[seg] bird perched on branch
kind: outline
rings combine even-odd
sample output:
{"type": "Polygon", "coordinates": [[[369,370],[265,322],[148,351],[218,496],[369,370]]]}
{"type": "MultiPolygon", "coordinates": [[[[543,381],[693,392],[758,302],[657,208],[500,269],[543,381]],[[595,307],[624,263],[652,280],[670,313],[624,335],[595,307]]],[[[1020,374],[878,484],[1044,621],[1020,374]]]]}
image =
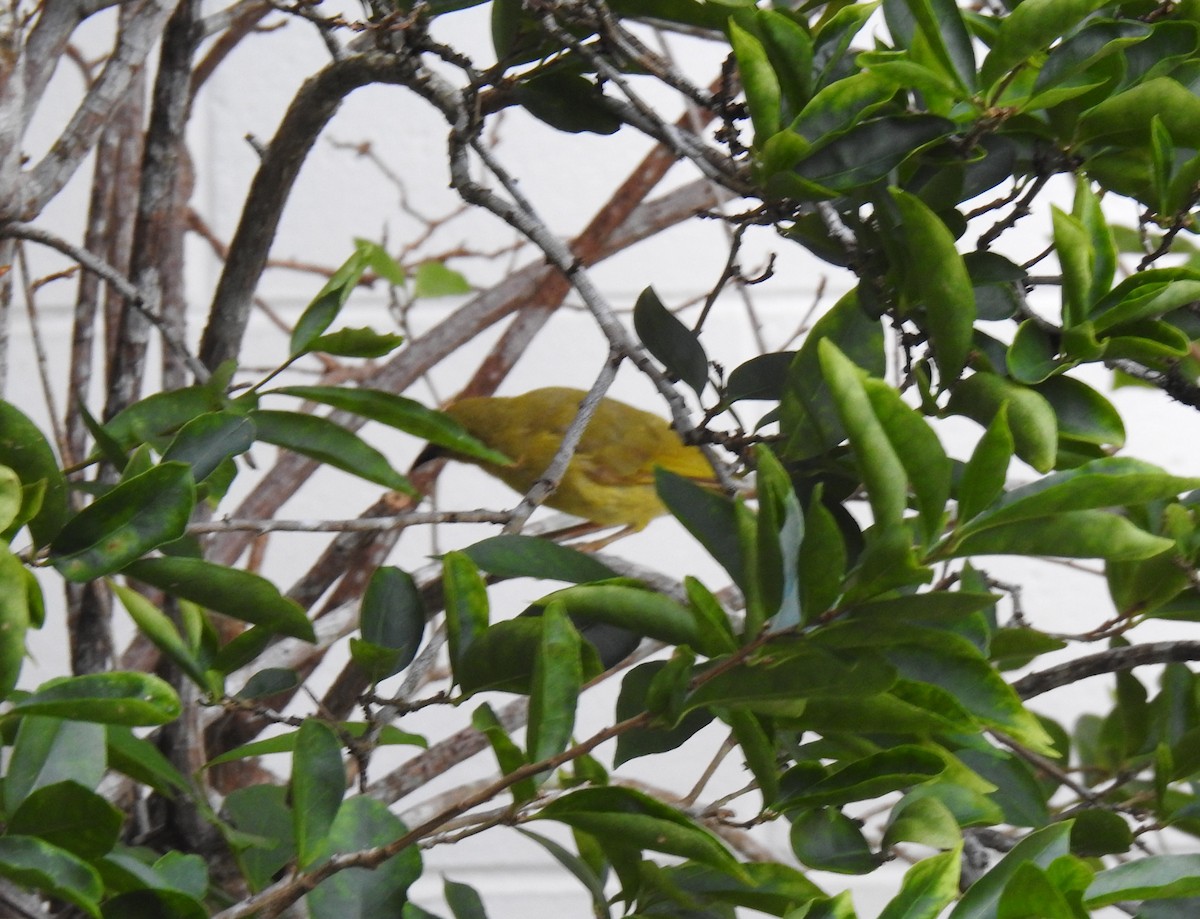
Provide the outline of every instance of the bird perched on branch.
{"type": "MultiPolygon", "coordinates": [[[[663,418],[608,397],[600,402],[556,491],[544,502],[547,506],[607,526],[623,525],[638,531],[666,511],[655,491],[653,474],[655,466],[706,484],[714,484],[714,472],[701,449],[684,444],[663,418]]],[[[567,387],[547,387],[513,397],[483,397],[459,399],[444,410],[473,436],[512,459],[511,465],[503,466],[455,456],[477,465],[524,495],[545,473],[587,393],[567,387]]]]}

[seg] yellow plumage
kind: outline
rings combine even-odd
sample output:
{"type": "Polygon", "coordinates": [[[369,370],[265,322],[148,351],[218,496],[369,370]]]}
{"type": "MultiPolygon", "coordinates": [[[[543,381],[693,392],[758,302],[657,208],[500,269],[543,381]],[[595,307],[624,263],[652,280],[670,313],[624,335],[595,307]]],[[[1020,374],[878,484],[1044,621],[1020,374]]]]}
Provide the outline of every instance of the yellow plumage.
{"type": "MultiPolygon", "coordinates": [[[[605,525],[624,525],[639,529],[666,511],[654,491],[653,473],[656,466],[686,477],[711,483],[714,473],[700,449],[685,445],[662,417],[607,397],[601,401],[557,490],[544,502],[547,506],[605,525]]],[[[546,472],[586,394],[583,390],[551,386],[514,397],[486,397],[461,399],[444,410],[476,438],[512,459],[512,465],[502,466],[469,460],[523,494],[546,472]]]]}

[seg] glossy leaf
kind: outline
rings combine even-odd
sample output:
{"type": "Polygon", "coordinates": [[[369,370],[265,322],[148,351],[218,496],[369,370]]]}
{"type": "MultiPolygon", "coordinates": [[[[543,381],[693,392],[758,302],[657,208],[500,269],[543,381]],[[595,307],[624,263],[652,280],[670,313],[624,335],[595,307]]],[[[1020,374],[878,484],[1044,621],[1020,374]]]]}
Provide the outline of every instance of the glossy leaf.
{"type": "MultiPolygon", "coordinates": [[[[263,740],[255,741],[240,746],[213,757],[206,765],[209,767],[246,758],[282,753],[290,753],[295,752],[298,738],[298,729],[278,734],[263,740]]],[[[374,741],[377,746],[396,745],[415,745],[423,748],[429,745],[422,736],[402,731],[391,725],[382,727],[374,741]]],[[[373,728],[365,722],[342,722],[337,725],[339,733],[352,738],[362,738],[373,728]]]]}
{"type": "Polygon", "coordinates": [[[327,386],[288,386],[272,391],[320,403],[370,419],[429,441],[455,453],[489,462],[506,465],[510,458],[489,448],[467,432],[458,422],[443,413],[433,410],[414,400],[381,390],[327,386]]]}
{"type": "MultiPolygon", "coordinates": [[[[107,762],[109,767],[155,790],[166,798],[170,798],[188,787],[188,782],[153,743],[135,735],[129,727],[118,725],[107,725],[105,731],[107,762]]],[[[99,766],[103,770],[103,761],[99,766]]]]}
{"type": "Polygon", "coordinates": [[[888,848],[898,842],[909,841],[936,848],[955,850],[961,841],[962,835],[958,822],[948,808],[936,796],[914,797],[905,796],[891,811],[883,839],[884,847],[888,848]]]}
{"type": "Polygon", "coordinates": [[[958,515],[960,524],[974,518],[1002,494],[1008,469],[1013,455],[1014,444],[1007,420],[1007,403],[1003,403],[977,444],[964,470],[958,486],[958,515]]]}
{"type": "Polygon", "coordinates": [[[1119,448],[1125,444],[1125,428],[1120,415],[1110,401],[1094,389],[1081,381],[1069,376],[1054,377],[1035,387],[1037,393],[1043,397],[1053,408],[1057,421],[1060,437],[1091,444],[1108,445],[1119,448]]]}
{"type": "Polygon", "coordinates": [[[10,814],[16,811],[28,796],[39,789],[65,781],[73,782],[87,789],[96,789],[105,772],[105,729],[99,725],[47,717],[29,716],[21,719],[7,770],[3,789],[5,810],[10,814]]]}
{"type": "Polygon", "coordinates": [[[1022,866],[1028,863],[1044,868],[1056,859],[1068,853],[1068,841],[1070,833],[1070,821],[1039,829],[1023,839],[992,868],[969,888],[957,905],[950,913],[948,919],[994,919],[999,902],[1005,888],[1022,866]]]}
{"type": "Polygon", "coordinates": [[[259,409],[251,412],[260,440],[301,454],[376,484],[412,495],[416,492],[406,478],[395,470],[384,455],[348,430],[324,417],[292,412],[259,409]]]}
{"type": "Polygon", "coordinates": [[[816,186],[815,197],[831,197],[885,178],[894,169],[921,149],[951,134],[955,130],[953,122],[933,115],[905,115],[885,117],[864,122],[803,159],[794,169],[798,177],[816,186]]]}
{"type": "Polygon", "coordinates": [[[512,578],[526,577],[574,583],[583,583],[617,577],[617,573],[595,557],[547,539],[511,534],[506,534],[482,540],[462,550],[479,568],[499,577],[512,578]]]}
{"type": "Polygon", "coordinates": [[[489,608],[485,583],[471,559],[463,553],[451,552],[443,558],[443,583],[445,595],[446,627],[451,665],[457,680],[463,679],[456,670],[464,663],[466,653],[472,644],[482,636],[488,625],[489,608]]]}
{"type": "Polygon", "coordinates": [[[82,511],[63,528],[51,544],[51,562],[69,580],[82,582],[113,573],[151,550],[183,535],[195,502],[195,486],[189,465],[170,461],[121,483],[82,511]]]}
{"type": "Polygon", "coordinates": [[[175,625],[166,614],[161,611],[143,595],[129,588],[113,584],[112,589],[141,633],[166,655],[202,689],[207,689],[209,685],[205,669],[185,643],[175,625]]]}
{"type": "Polygon", "coordinates": [[[26,569],[10,550],[7,543],[0,539],[0,698],[6,698],[17,683],[25,657],[25,635],[31,623],[31,590],[37,589],[36,583],[29,584],[26,569]]]}
{"type": "Polygon", "coordinates": [[[871,506],[875,523],[882,526],[899,523],[907,506],[907,475],[902,461],[875,413],[868,398],[861,372],[832,342],[821,342],[820,351],[825,378],[833,395],[839,418],[848,436],[871,506]]]}
{"type": "Polygon", "coordinates": [[[665,307],[652,288],[646,288],[638,297],[633,311],[634,327],[638,336],[649,352],[662,363],[668,373],[680,379],[700,395],[707,384],[708,358],[696,335],[665,307]]]}
{"type": "Polygon", "coordinates": [[[780,125],[781,90],[779,81],[763,46],[755,36],[741,28],[735,21],[730,20],[729,36],[754,130],[754,143],[759,146],[768,138],[778,132],[780,125]]]}
{"type": "Polygon", "coordinates": [[[703,653],[720,653],[720,648],[707,648],[704,632],[699,627],[695,614],[686,607],[666,596],[650,590],[617,584],[596,584],[572,587],[550,594],[538,603],[543,604],[560,600],[569,616],[612,624],[673,645],[686,644],[703,653]]]}
{"type": "Polygon", "coordinates": [[[797,793],[787,794],[776,804],[779,809],[790,810],[831,805],[839,806],[872,798],[920,784],[940,774],[945,768],[944,759],[916,745],[901,745],[859,759],[847,764],[797,793]]]}
{"type": "Polygon", "coordinates": [[[966,415],[984,426],[990,425],[1001,405],[1008,403],[1007,420],[1012,434],[1017,455],[1039,472],[1047,472],[1054,466],[1058,440],[1057,421],[1053,410],[1047,401],[1035,391],[993,373],[977,372],[959,383],[954,389],[947,407],[948,413],[966,415]]]}
{"type": "MultiPolygon", "coordinates": [[[[712,721],[713,714],[705,709],[696,709],[669,728],[651,726],[623,732],[618,737],[613,760],[615,767],[638,757],[675,750],[712,721]]],[[[666,665],[666,661],[651,661],[632,668],[622,680],[616,706],[616,718],[620,721],[637,716],[646,710],[647,694],[652,682],[666,665]]]]}
{"type": "Polygon", "coordinates": [[[6,834],[33,836],[84,859],[93,860],[107,853],[116,844],[123,819],[123,813],[102,797],[83,785],[69,780],[40,787],[29,794],[11,816],[6,827],[6,834]]]}
{"type": "Polygon", "coordinates": [[[1097,908],[1128,900],[1150,900],[1200,895],[1200,855],[1190,854],[1148,856],[1099,872],[1085,893],[1085,904],[1091,908],[1097,908]]]}
{"type": "Polygon", "coordinates": [[[527,734],[528,759],[537,762],[556,755],[566,749],[570,742],[583,675],[580,659],[580,637],[568,617],[561,603],[551,602],[542,615],[542,630],[539,651],[534,663],[527,734]]]}
{"type": "Polygon", "coordinates": [[[982,65],[979,78],[984,85],[992,85],[1001,79],[1010,71],[1050,45],[1057,39],[1066,35],[1069,29],[1095,10],[1105,5],[1104,0],[1027,0],[1002,21],[997,39],[982,65]]]}
{"type": "Polygon", "coordinates": [[[879,915],[879,919],[936,919],[957,896],[962,855],[957,847],[946,852],[921,860],[906,872],[900,891],[887,905],[879,915]]]}
{"type": "Polygon", "coordinates": [[[419,589],[410,574],[391,565],[376,569],[369,582],[360,609],[360,630],[364,640],[390,653],[387,666],[371,673],[374,682],[405,669],[415,657],[424,633],[426,613],[419,589]]]}
{"type": "Polygon", "coordinates": [[[1149,142],[1152,123],[1155,117],[1159,118],[1177,144],[1195,149],[1200,146],[1200,101],[1190,89],[1171,77],[1164,76],[1149,79],[1103,101],[1090,109],[1080,118],[1076,132],[1077,139],[1082,142],[1102,140],[1107,143],[1139,144],[1149,142]]]}
{"type": "Polygon", "coordinates": [[[886,367],[882,329],[878,320],[872,318],[860,307],[857,296],[852,293],[839,300],[811,329],[790,368],[783,397],[780,404],[781,429],[789,434],[784,453],[784,459],[802,459],[823,454],[845,440],[845,433],[830,388],[824,377],[819,350],[821,341],[829,340],[852,361],[873,376],[882,376],[886,367]]]}
{"type": "Polygon", "coordinates": [[[933,348],[933,353],[944,389],[960,375],[971,347],[976,311],[973,286],[962,257],[957,250],[953,235],[939,217],[917,197],[898,189],[889,189],[901,219],[900,231],[910,258],[905,275],[905,289],[911,301],[924,307],[927,314],[927,329],[933,348]],[[938,266],[936,271],[926,270],[930,261],[938,266]]]}
{"type": "Polygon", "coordinates": [[[71,718],[103,724],[138,726],[151,726],[169,723],[181,714],[181,704],[174,690],[165,682],[152,674],[116,671],[72,677],[60,677],[45,682],[33,693],[15,702],[10,710],[13,714],[50,716],[60,718],[71,718]]]}
{"type": "Polygon", "coordinates": [[[369,254],[366,250],[372,245],[361,240],[358,248],[334,273],[302,313],[293,330],[290,343],[290,353],[294,356],[306,353],[311,349],[313,343],[329,326],[337,316],[368,266],[369,254]]]}
{"type": "Polygon", "coordinates": [[[98,919],[100,915],[98,902],[104,892],[100,876],[91,865],[67,851],[37,838],[14,834],[0,837],[0,875],[22,886],[35,888],[73,904],[98,919]]]}
{"type": "Polygon", "coordinates": [[[729,498],[699,485],[687,478],[658,467],[654,470],[656,493],[671,513],[726,571],[734,583],[744,588],[748,577],[743,547],[738,539],[735,504],[729,498]]]}
{"type": "Polygon", "coordinates": [[[206,480],[226,461],[249,450],[256,438],[256,430],[252,421],[244,415],[228,411],[202,414],[191,420],[180,429],[163,455],[163,462],[182,462],[191,466],[193,481],[200,482],[206,480]]]}
{"type": "Polygon", "coordinates": [[[345,773],[341,753],[341,743],[331,729],[320,721],[310,718],[301,725],[295,740],[291,784],[292,811],[298,860],[301,867],[310,867],[323,853],[325,841],[331,830],[345,791],[345,773]]]}
{"type": "Polygon", "coordinates": [[[784,351],[757,355],[731,371],[726,382],[724,397],[729,404],[744,400],[761,400],[778,401],[782,396],[789,367],[794,359],[796,352],[784,351]]]}
{"type": "Polygon", "coordinates": [[[315,640],[312,624],[296,602],[281,595],[277,587],[265,578],[243,570],[222,566],[200,559],[166,556],[140,560],[124,569],[130,576],[155,586],[172,595],[236,619],[264,627],[274,632],[311,642],[315,640]]]}
{"type": "Polygon", "coordinates": [[[790,837],[793,852],[802,863],[813,869],[846,874],[866,874],[878,866],[879,858],[872,852],[863,835],[858,823],[834,808],[822,808],[802,813],[793,822],[790,837]]]}
{"type": "Polygon", "coordinates": [[[644,849],[692,859],[738,876],[741,872],[739,864],[715,837],[675,809],[638,791],[620,786],[607,786],[580,789],[553,800],[538,813],[538,819],[551,819],[596,836],[608,845],[640,850],[644,849]]]}
{"type": "MultiPolygon", "coordinates": [[[[37,546],[42,546],[51,541],[66,521],[68,513],[66,480],[59,468],[54,452],[43,434],[29,418],[8,402],[0,400],[0,464],[11,469],[25,486],[31,486],[44,481],[45,487],[40,508],[29,522],[29,530],[37,546]]],[[[7,539],[14,535],[4,528],[0,533],[0,538],[7,539]]]]}
{"type": "MultiPolygon", "coordinates": [[[[971,39],[958,6],[951,0],[904,0],[903,7],[911,18],[911,24],[903,23],[905,45],[911,47],[913,42],[912,27],[919,31],[927,47],[945,75],[956,82],[963,92],[974,90],[976,78],[976,65],[971,39]]],[[[885,15],[890,12],[889,27],[895,36],[896,26],[901,24],[904,18],[896,15],[902,4],[884,2],[885,15]]]]}

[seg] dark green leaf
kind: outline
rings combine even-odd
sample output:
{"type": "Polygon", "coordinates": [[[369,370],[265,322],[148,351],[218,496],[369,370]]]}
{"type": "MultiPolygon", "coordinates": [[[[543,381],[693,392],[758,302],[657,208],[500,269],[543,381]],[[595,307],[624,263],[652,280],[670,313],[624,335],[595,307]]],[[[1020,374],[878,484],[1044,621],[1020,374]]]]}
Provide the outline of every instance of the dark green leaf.
{"type": "Polygon", "coordinates": [[[1096,808],[1088,808],[1074,814],[1071,836],[1071,848],[1074,853],[1083,857],[1096,857],[1128,852],[1134,841],[1133,833],[1123,817],[1114,812],[1096,808]]]}
{"type": "Polygon", "coordinates": [[[283,394],[321,403],[365,417],[429,441],[461,455],[506,466],[510,461],[508,457],[488,447],[472,436],[457,422],[446,414],[429,408],[414,400],[381,390],[328,386],[287,386],[273,391],[283,394]]]}
{"type": "Polygon", "coordinates": [[[1038,471],[1045,472],[1053,468],[1058,444],[1058,431],[1055,413],[1047,401],[1035,391],[994,373],[977,372],[954,387],[947,409],[948,413],[964,415],[985,426],[989,426],[1003,404],[1008,403],[1007,418],[1014,442],[1017,455],[1038,471]]]}
{"type": "MultiPolygon", "coordinates": [[[[484,702],[472,715],[472,727],[481,732],[487,737],[502,773],[507,776],[528,764],[529,760],[525,753],[512,738],[501,721],[488,704],[484,702]]],[[[533,799],[538,791],[534,778],[526,778],[515,782],[508,789],[515,803],[524,803],[533,799]]]]}
{"type": "Polygon", "coordinates": [[[1085,893],[1085,904],[1091,908],[1098,908],[1123,901],[1161,899],[1200,895],[1200,854],[1175,855],[1160,855],[1145,857],[1099,872],[1085,893]]]}
{"type": "MultiPolygon", "coordinates": [[[[367,919],[371,917],[400,916],[400,911],[408,902],[407,891],[420,875],[422,869],[420,853],[414,843],[373,869],[353,868],[338,872],[318,885],[305,899],[312,919],[367,919]]],[[[354,853],[393,842],[407,832],[407,828],[383,803],[366,796],[356,796],[347,800],[333,821],[323,845],[323,856],[341,853],[354,853]]]]}
{"type": "Polygon", "coordinates": [[[34,836],[84,859],[93,860],[107,853],[116,843],[123,819],[123,813],[102,797],[80,784],[69,780],[41,787],[29,794],[8,821],[5,834],[34,836]]]}
{"type": "Polygon", "coordinates": [[[107,724],[146,726],[165,724],[177,718],[181,711],[181,704],[174,690],[165,682],[152,674],[129,672],[109,672],[73,677],[59,677],[43,683],[36,691],[13,704],[10,714],[41,715],[107,724]]]}
{"type": "Polygon", "coordinates": [[[834,807],[805,811],[793,821],[790,837],[793,852],[802,863],[813,869],[846,874],[864,874],[874,870],[881,860],[871,850],[862,833],[859,823],[843,814],[834,807]]]}
{"type": "Polygon", "coordinates": [[[267,668],[253,674],[236,694],[235,698],[246,700],[264,698],[294,689],[300,682],[298,674],[293,670],[285,668],[267,668]]]}
{"type": "Polygon", "coordinates": [[[730,404],[749,399],[779,401],[782,397],[788,370],[797,352],[785,351],[759,355],[734,368],[729,375],[724,394],[725,401],[730,404]]]}
{"type": "Polygon", "coordinates": [[[638,336],[649,352],[663,364],[667,371],[682,380],[699,395],[707,385],[708,359],[697,337],[664,306],[652,288],[647,288],[639,295],[634,308],[634,326],[638,336]]]}
{"type": "Polygon", "coordinates": [[[62,529],[51,544],[51,561],[68,580],[83,582],[118,571],[147,552],[182,536],[195,503],[195,486],[189,466],[183,463],[172,462],[162,464],[121,483],[81,512],[62,529]]]}
{"type": "Polygon", "coordinates": [[[729,498],[704,488],[687,478],[658,467],[654,470],[656,493],[671,513],[726,571],[735,583],[744,588],[747,578],[746,563],[737,533],[735,505],[729,498]]]}
{"type": "Polygon", "coordinates": [[[202,689],[208,689],[209,684],[205,669],[185,643],[171,619],[140,593],[117,584],[111,584],[112,589],[141,633],[174,662],[202,689]]]}
{"type": "Polygon", "coordinates": [[[29,794],[41,788],[64,781],[70,781],[93,790],[99,785],[105,770],[105,730],[101,726],[80,721],[67,721],[56,718],[28,716],[20,720],[3,787],[5,811],[12,814],[29,794]]]}
{"type": "Polygon", "coordinates": [[[323,334],[336,317],[366,270],[370,256],[369,249],[375,245],[361,240],[357,249],[334,273],[314,299],[306,308],[294,327],[290,343],[290,353],[295,356],[307,353],[316,339],[323,334]]]}
{"type": "Polygon", "coordinates": [[[195,482],[204,481],[227,460],[250,449],[256,437],[256,430],[252,421],[244,415],[233,412],[223,411],[202,414],[188,422],[180,429],[163,455],[163,462],[177,461],[188,464],[192,469],[192,476],[195,482]]]}
{"type": "Polygon", "coordinates": [[[376,570],[367,586],[360,609],[360,630],[364,640],[376,646],[395,652],[388,672],[372,676],[377,681],[405,669],[415,657],[424,633],[426,613],[420,592],[411,576],[406,572],[391,565],[376,570]]]}
{"type": "Polygon", "coordinates": [[[777,808],[785,811],[833,805],[839,806],[875,797],[922,783],[942,773],[947,766],[942,757],[915,745],[900,745],[852,762],[794,794],[785,793],[777,808]]]}
{"type": "Polygon", "coordinates": [[[754,143],[759,146],[780,130],[781,90],[779,80],[762,44],[755,36],[741,28],[732,18],[729,24],[729,36],[754,130],[754,143]]]}
{"type": "Polygon", "coordinates": [[[459,671],[465,661],[465,656],[471,645],[483,635],[488,628],[489,610],[486,586],[475,564],[466,554],[459,552],[450,552],[443,558],[443,580],[445,596],[446,627],[451,665],[456,681],[463,682],[463,676],[459,671]]]}
{"type": "Polygon", "coordinates": [[[997,39],[981,68],[980,81],[985,86],[997,83],[1010,71],[1066,34],[1070,28],[1095,10],[1105,5],[1105,0],[1028,0],[1001,21],[997,39]]]}
{"type": "Polygon", "coordinates": [[[341,743],[331,729],[319,720],[305,719],[296,736],[292,771],[291,794],[294,830],[299,865],[303,868],[311,867],[326,851],[327,839],[344,796],[346,779],[341,753],[341,743]]]}
{"type": "Polygon", "coordinates": [[[0,539],[0,699],[7,697],[17,683],[25,657],[25,635],[31,623],[31,591],[37,588],[36,582],[31,586],[28,581],[29,572],[11,552],[7,544],[0,539]]]}
{"type": "Polygon", "coordinates": [[[356,435],[327,418],[299,413],[268,410],[253,410],[250,415],[257,427],[259,440],[297,452],[371,482],[411,495],[417,494],[405,476],[397,472],[382,453],[367,444],[356,435]]]}
{"type": "Polygon", "coordinates": [[[561,753],[569,745],[583,679],[581,660],[580,637],[560,603],[550,602],[542,615],[542,632],[538,655],[535,659],[530,696],[527,748],[529,761],[537,762],[561,753]]]}
{"type": "MultiPolygon", "coordinates": [[[[678,748],[712,721],[712,713],[705,709],[699,709],[691,712],[670,728],[654,727],[637,728],[620,734],[617,738],[614,767],[637,757],[664,752],[678,748]]],[[[632,668],[621,681],[621,687],[616,706],[616,717],[619,722],[646,712],[646,697],[652,682],[666,665],[666,661],[651,661],[632,668]]]]}
{"type": "Polygon", "coordinates": [[[606,105],[602,87],[582,75],[563,72],[553,72],[519,83],[513,94],[516,101],[535,117],[558,130],[570,133],[589,132],[604,135],[614,134],[621,126],[623,121],[606,105]]]}
{"type": "Polygon", "coordinates": [[[487,538],[463,550],[480,568],[497,576],[509,578],[526,577],[574,583],[583,583],[617,577],[615,572],[593,556],[549,540],[513,534],[487,538]]]}
{"type": "Polygon", "coordinates": [[[0,838],[0,875],[21,886],[34,888],[71,903],[98,919],[100,915],[98,901],[104,892],[100,877],[92,866],[67,851],[42,840],[23,835],[6,835],[0,838]]]}
{"type": "Polygon", "coordinates": [[[1069,821],[1049,826],[1036,831],[1023,839],[996,865],[970,887],[950,914],[948,919],[994,919],[999,902],[1004,890],[1021,866],[1030,863],[1045,868],[1057,858],[1067,854],[1070,825],[1069,821]]]}
{"type": "MultiPolygon", "coordinates": [[[[880,118],[862,123],[803,159],[794,169],[801,179],[834,193],[846,192],[885,178],[895,168],[921,149],[951,134],[955,129],[954,122],[931,115],[905,115],[880,118]]],[[[833,196],[817,193],[819,197],[833,196]]]]}
{"type": "Polygon", "coordinates": [[[281,595],[277,587],[266,579],[247,571],[226,567],[199,559],[160,557],[141,560],[127,567],[126,573],[137,579],[153,585],[170,594],[239,620],[259,625],[274,632],[311,642],[315,640],[312,624],[296,602],[281,595]]]}
{"type": "MultiPolygon", "coordinates": [[[[32,486],[39,482],[46,483],[40,507],[28,524],[36,546],[42,546],[51,541],[62,527],[68,516],[67,485],[51,447],[45,437],[33,422],[10,403],[0,400],[0,464],[11,468],[25,486],[32,486]]],[[[0,532],[0,539],[10,539],[14,533],[6,529],[0,532]]]]}

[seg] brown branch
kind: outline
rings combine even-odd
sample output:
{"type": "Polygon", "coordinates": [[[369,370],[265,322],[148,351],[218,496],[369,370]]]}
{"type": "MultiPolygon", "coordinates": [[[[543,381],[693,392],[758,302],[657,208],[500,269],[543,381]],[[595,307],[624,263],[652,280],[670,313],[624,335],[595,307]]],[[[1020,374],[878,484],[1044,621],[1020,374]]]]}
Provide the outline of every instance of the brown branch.
{"type": "Polygon", "coordinates": [[[1031,673],[1013,683],[1013,688],[1022,699],[1026,700],[1054,689],[1073,684],[1086,678],[1152,664],[1177,663],[1200,660],[1200,642],[1195,641],[1151,643],[1115,648],[1082,657],[1044,670],[1031,673]]]}

